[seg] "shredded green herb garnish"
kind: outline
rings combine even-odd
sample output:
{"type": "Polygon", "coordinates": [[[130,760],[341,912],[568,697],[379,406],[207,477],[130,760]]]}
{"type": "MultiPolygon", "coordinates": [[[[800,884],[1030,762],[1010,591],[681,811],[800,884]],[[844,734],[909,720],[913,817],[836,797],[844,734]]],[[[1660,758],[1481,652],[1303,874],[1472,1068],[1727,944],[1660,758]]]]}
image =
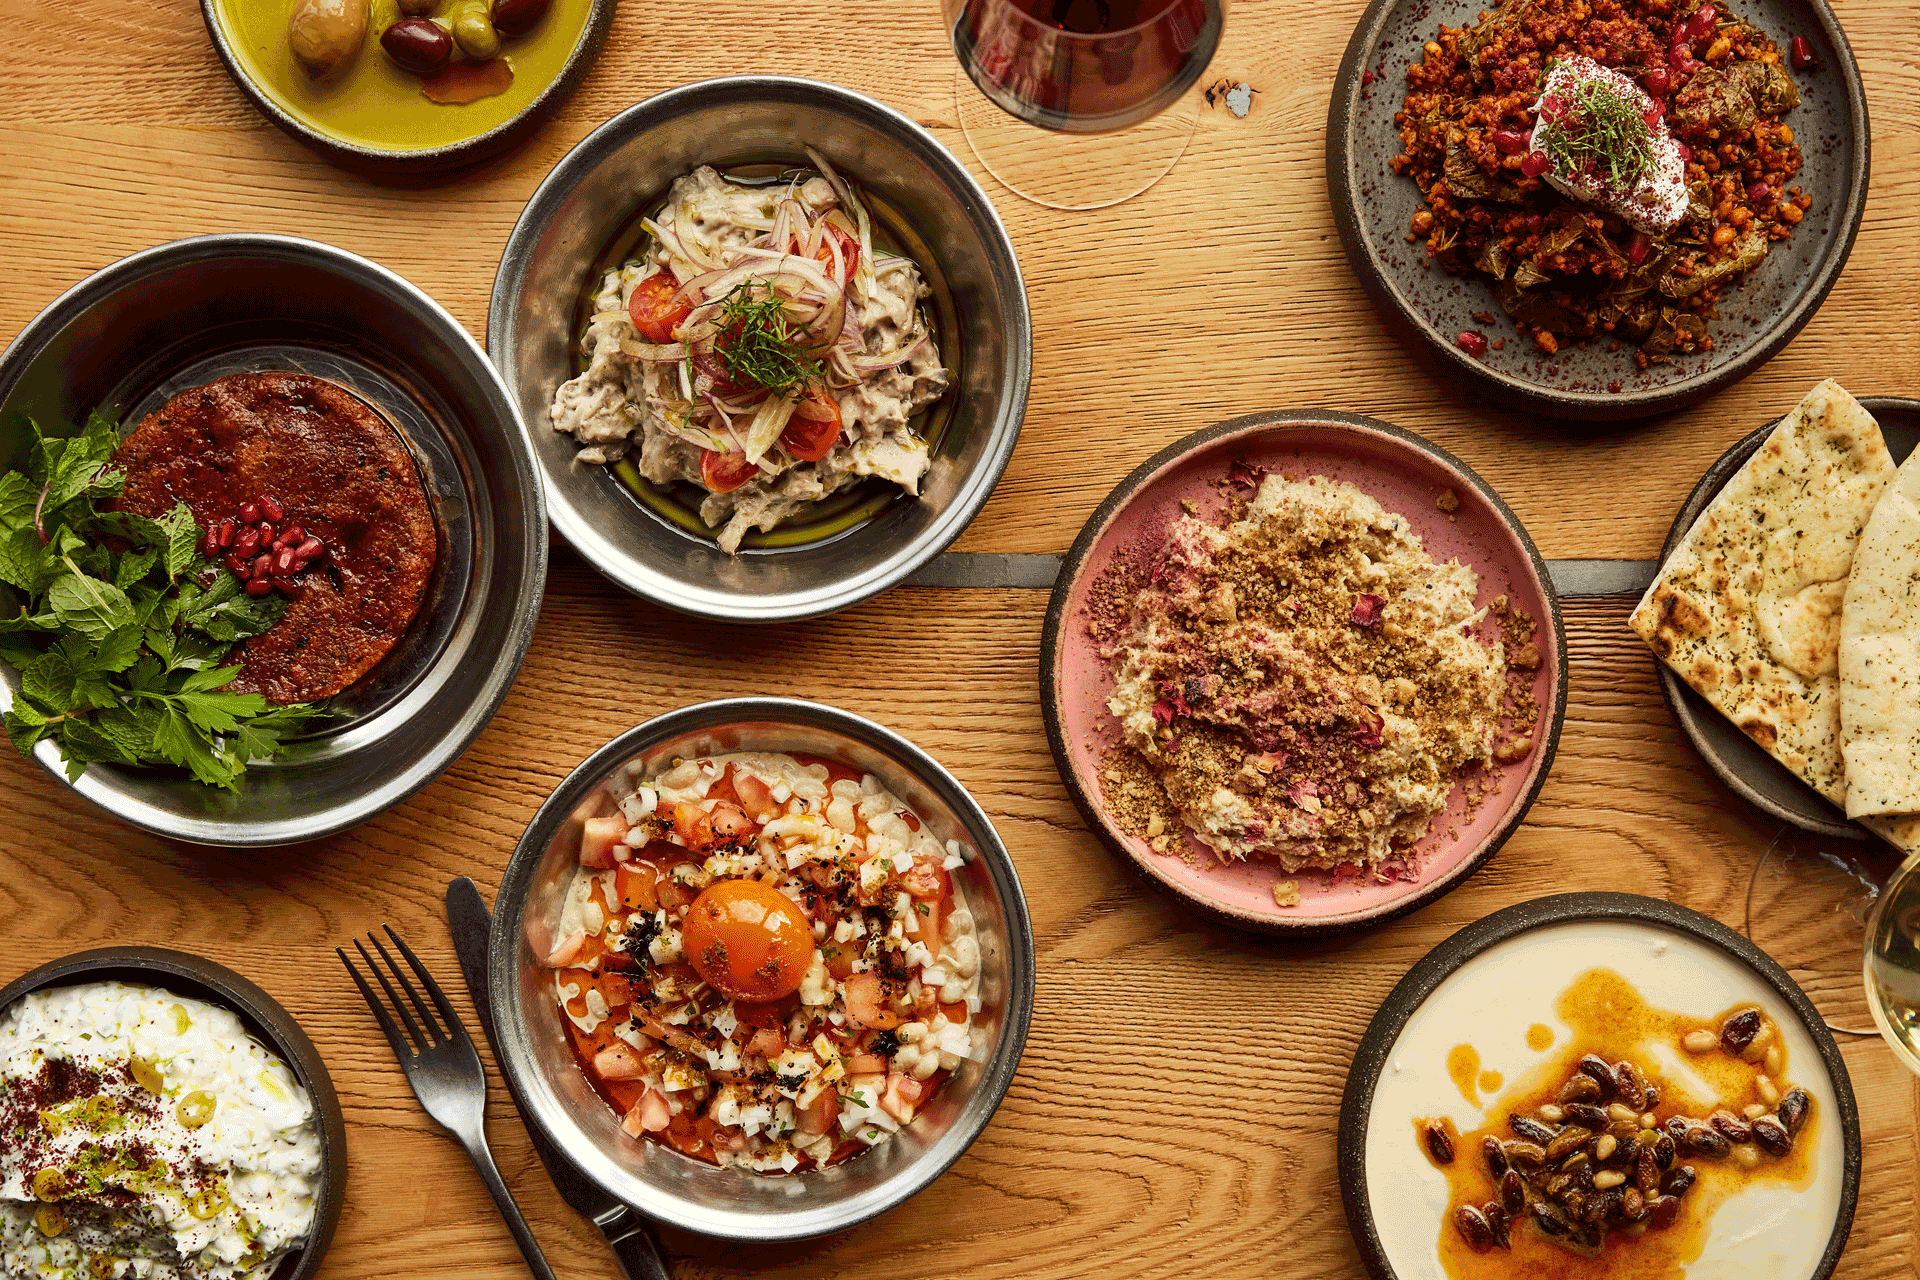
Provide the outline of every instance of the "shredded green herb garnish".
{"type": "Polygon", "coordinates": [[[1581,81],[1565,116],[1549,123],[1541,139],[1550,156],[1564,171],[1581,172],[1591,163],[1605,166],[1615,186],[1632,188],[1653,160],[1651,132],[1638,107],[1603,81],[1581,81]]]}
{"type": "Polygon", "coordinates": [[[283,735],[328,712],[322,705],[270,706],[261,694],[222,691],[242,670],[221,664],[238,642],[263,633],[277,622],[287,603],[279,597],[248,597],[239,580],[199,552],[200,530],[183,502],[157,520],[108,509],[125,484],[125,474],[111,464],[120,436],[113,423],[95,413],[77,436],[49,437],[22,415],[0,424],[0,459],[24,459],[24,468],[0,473],[0,661],[16,669],[20,685],[4,718],[5,732],[23,756],[44,738],[57,742],[73,780],[91,763],[186,767],[199,782],[236,790],[249,760],[274,755],[283,735]]]}
{"type": "Polygon", "coordinates": [[[748,280],[735,287],[723,300],[718,326],[725,336],[721,349],[730,379],[747,380],[771,392],[797,400],[825,377],[821,362],[807,357],[800,337],[789,324],[785,301],[759,280],[748,280]]]}

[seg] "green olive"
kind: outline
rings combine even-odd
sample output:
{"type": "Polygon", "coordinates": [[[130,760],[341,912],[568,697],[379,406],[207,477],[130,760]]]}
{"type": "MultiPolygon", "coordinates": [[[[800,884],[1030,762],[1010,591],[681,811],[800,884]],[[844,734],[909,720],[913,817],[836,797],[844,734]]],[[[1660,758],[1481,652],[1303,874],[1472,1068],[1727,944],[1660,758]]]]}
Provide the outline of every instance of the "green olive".
{"type": "Polygon", "coordinates": [[[318,81],[329,80],[343,73],[360,51],[369,25],[369,0],[296,0],[289,20],[288,41],[292,53],[309,76],[318,81]]]}
{"type": "Polygon", "coordinates": [[[463,53],[472,61],[483,62],[495,57],[501,50],[501,40],[489,15],[489,4],[483,0],[479,3],[469,3],[460,10],[454,20],[452,30],[453,39],[463,53]]]}
{"type": "Polygon", "coordinates": [[[186,1094],[176,1105],[176,1115],[182,1125],[189,1129],[196,1129],[208,1123],[213,1116],[216,1108],[216,1099],[208,1092],[197,1090],[186,1094]]]}

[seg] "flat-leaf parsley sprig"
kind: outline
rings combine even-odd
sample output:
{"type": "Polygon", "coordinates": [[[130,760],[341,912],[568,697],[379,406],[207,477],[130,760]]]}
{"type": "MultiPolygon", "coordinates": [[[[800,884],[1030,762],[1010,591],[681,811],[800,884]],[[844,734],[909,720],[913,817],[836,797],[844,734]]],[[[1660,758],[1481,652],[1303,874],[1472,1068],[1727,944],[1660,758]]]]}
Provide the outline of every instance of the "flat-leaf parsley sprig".
{"type": "Polygon", "coordinates": [[[320,704],[271,707],[261,694],[222,692],[242,668],[220,664],[239,641],[264,633],[278,621],[287,603],[278,596],[248,597],[238,579],[199,552],[200,531],[184,502],[157,519],[106,509],[124,487],[125,474],[111,464],[120,437],[115,424],[95,413],[77,436],[51,437],[22,415],[0,425],[0,458],[25,456],[25,467],[0,476],[0,660],[16,670],[21,685],[3,719],[8,737],[24,757],[44,738],[57,742],[73,780],[91,763],[182,766],[200,782],[235,790],[249,760],[277,753],[284,735],[329,712],[320,704]]]}

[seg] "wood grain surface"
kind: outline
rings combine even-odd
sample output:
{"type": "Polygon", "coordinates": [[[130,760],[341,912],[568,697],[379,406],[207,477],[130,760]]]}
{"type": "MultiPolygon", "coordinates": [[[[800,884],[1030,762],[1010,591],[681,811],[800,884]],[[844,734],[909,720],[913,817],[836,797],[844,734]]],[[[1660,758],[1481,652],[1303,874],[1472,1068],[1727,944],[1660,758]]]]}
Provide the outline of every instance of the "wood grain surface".
{"type": "MultiPolygon", "coordinates": [[[[1675,728],[1619,598],[1569,602],[1572,691],[1558,763],[1523,829],[1468,885],[1405,921],[1336,941],[1289,945],[1227,933],[1139,886],[1082,826],[1057,777],[1041,729],[1035,670],[1044,592],[902,588],[838,617],[764,631],[691,622],[626,597],[560,548],[530,658],[498,716],[454,768],[405,805],[333,839],[258,854],[210,851],[148,838],[83,805],[37,767],[0,752],[0,978],[90,944],[180,945],[241,969],[301,1018],[331,1066],[350,1120],[351,1191],[325,1277],[524,1276],[516,1250],[462,1153],[424,1117],[330,946],[383,920],[402,930],[464,1004],[438,903],[449,877],[471,873],[490,895],[519,832],[560,777],[603,742],[656,712],[710,696],[782,691],[834,703],[896,727],[950,767],[987,808],[1018,862],[1038,934],[1038,1000],[1026,1056],[1004,1107],[967,1156],[920,1197],[855,1233],[768,1250],[665,1234],[677,1277],[1361,1276],[1335,1190],[1334,1131],[1347,1062],[1379,1002],[1419,956],[1464,924],[1543,892],[1606,888],[1671,898],[1741,928],[1751,880],[1778,828],[1710,780],[1675,728]]],[[[188,0],[0,0],[0,337],[9,337],[65,288],[117,257],[185,234],[246,229],[313,235],[374,258],[423,287],[480,337],[499,249],[530,191],[564,151],[617,109],[684,81],[743,70],[817,75],[876,95],[927,125],[984,179],[1017,244],[1035,312],[1035,371],[1027,423],[1006,478],[958,548],[986,552],[1061,552],[1110,486],[1147,455],[1196,427],[1254,409],[1319,405],[1370,413],[1424,433],[1466,460],[1504,494],[1549,557],[1651,558],[1693,481],[1724,447],[1833,374],[1858,394],[1920,394],[1920,41],[1920,2],[1836,1],[1866,80],[1875,128],[1871,198],[1851,264],[1819,314],[1784,353],[1740,385],[1681,415],[1626,427],[1568,428],[1495,410],[1390,337],[1345,266],[1328,209],[1321,154],[1327,92],[1361,3],[1237,0],[1214,74],[1257,88],[1249,117],[1205,111],[1188,155],[1148,197],[1095,213],[1062,215],[1008,195],[978,168],[956,126],[952,64],[933,0],[837,0],[807,5],[625,0],[603,57],[562,115],[518,151],[451,180],[375,182],[340,171],[265,123],[226,77],[188,0]]],[[[1876,1039],[1845,1038],[1866,1141],[1859,1216],[1839,1274],[1849,1280],[1915,1275],[1920,1088],[1876,1039]]],[[[1847,876],[1793,841],[1760,881],[1754,933],[1836,1022],[1863,1025],[1856,922],[1845,910],[1847,876]]],[[[507,1177],[562,1276],[615,1275],[598,1234],[560,1202],[497,1090],[491,1131],[507,1177]]]]}

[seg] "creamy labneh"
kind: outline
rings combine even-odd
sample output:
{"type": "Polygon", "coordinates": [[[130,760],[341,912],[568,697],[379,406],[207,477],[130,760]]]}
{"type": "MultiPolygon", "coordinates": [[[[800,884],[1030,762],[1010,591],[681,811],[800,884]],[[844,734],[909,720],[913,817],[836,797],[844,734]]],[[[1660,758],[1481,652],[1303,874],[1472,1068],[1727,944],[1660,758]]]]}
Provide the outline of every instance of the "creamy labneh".
{"type": "Polygon", "coordinates": [[[232,1011],[157,988],[102,982],[30,993],[0,1014],[0,1269],[8,1277],[168,1280],[236,1280],[268,1276],[313,1230],[320,1166],[319,1143],[312,1102],[285,1062],[250,1036],[232,1011]]]}
{"type": "Polygon", "coordinates": [[[1549,165],[1542,175],[1550,185],[1572,198],[1613,213],[1644,233],[1659,234],[1673,229],[1688,212],[1684,153],[1665,125],[1660,107],[1629,78],[1593,59],[1578,55],[1559,58],[1547,74],[1534,109],[1537,120],[1530,139],[1531,151],[1546,155],[1549,165]]]}

